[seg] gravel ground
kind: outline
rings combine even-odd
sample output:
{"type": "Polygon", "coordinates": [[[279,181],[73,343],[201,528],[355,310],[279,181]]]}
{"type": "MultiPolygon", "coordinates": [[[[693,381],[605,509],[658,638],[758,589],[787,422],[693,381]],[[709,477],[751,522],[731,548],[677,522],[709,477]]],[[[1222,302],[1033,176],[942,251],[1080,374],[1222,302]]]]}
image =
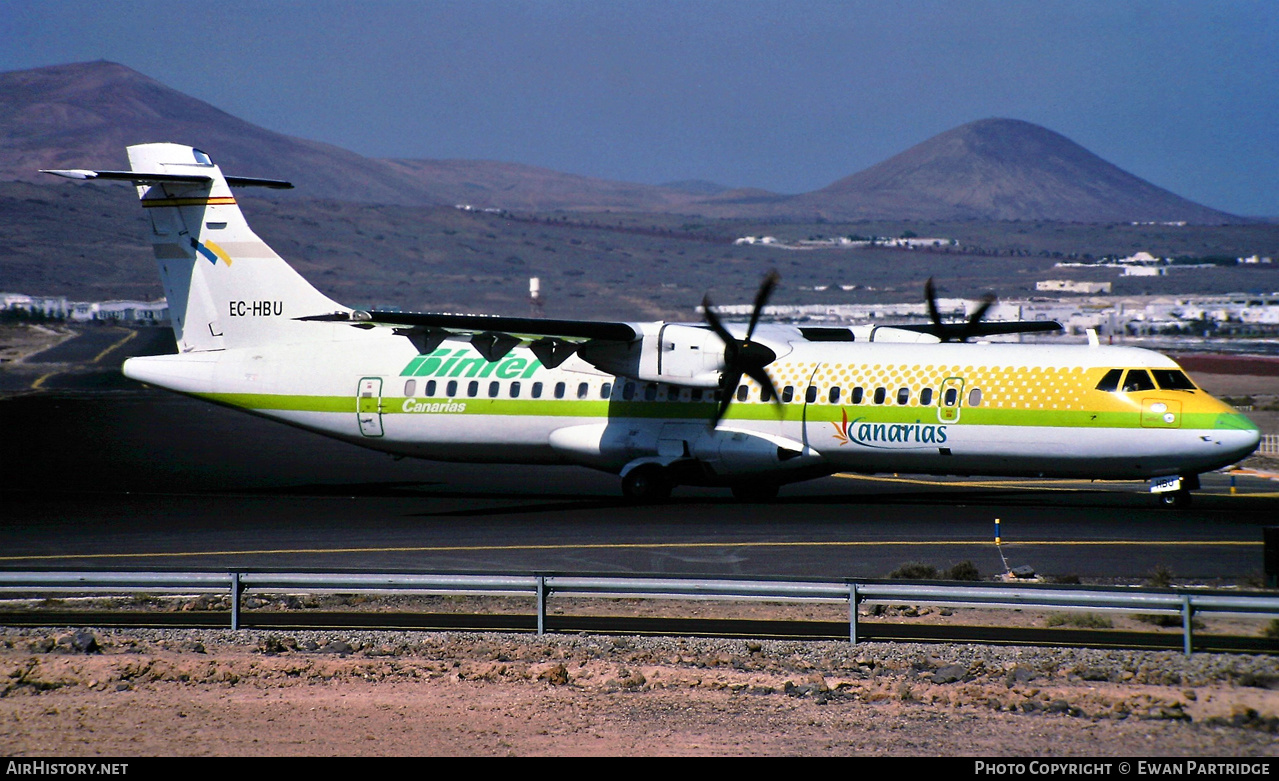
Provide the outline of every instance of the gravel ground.
{"type": "Polygon", "coordinates": [[[1258,656],[971,646],[579,636],[412,632],[265,632],[261,631],[0,629],[0,746],[12,756],[371,755],[618,755],[1279,756],[1279,658],[1258,656]]]}

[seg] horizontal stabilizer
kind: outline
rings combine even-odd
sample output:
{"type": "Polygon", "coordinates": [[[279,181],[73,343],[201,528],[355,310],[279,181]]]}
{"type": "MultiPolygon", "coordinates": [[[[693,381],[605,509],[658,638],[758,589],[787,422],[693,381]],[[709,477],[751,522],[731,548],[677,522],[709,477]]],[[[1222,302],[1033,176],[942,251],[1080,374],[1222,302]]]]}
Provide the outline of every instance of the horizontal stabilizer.
{"type": "MultiPolygon", "coordinates": [[[[81,169],[70,169],[60,170],[42,169],[41,172],[72,179],[85,180],[99,179],[128,181],[140,184],[204,184],[212,181],[211,176],[195,174],[145,173],[129,171],[100,171],[81,169]]],[[[292,183],[281,180],[258,178],[226,176],[225,180],[231,187],[242,187],[255,186],[276,189],[293,189],[292,183]]]]}

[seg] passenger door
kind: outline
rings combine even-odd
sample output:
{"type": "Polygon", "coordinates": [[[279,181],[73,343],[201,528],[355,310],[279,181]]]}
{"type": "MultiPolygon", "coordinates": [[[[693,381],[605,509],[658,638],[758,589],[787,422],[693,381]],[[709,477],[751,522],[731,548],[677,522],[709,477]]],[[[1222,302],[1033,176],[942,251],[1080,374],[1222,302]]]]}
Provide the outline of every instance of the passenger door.
{"type": "Polygon", "coordinates": [[[367,377],[360,380],[357,397],[357,417],[361,434],[367,437],[383,437],[381,392],[382,386],[382,379],[377,377],[367,377]]]}

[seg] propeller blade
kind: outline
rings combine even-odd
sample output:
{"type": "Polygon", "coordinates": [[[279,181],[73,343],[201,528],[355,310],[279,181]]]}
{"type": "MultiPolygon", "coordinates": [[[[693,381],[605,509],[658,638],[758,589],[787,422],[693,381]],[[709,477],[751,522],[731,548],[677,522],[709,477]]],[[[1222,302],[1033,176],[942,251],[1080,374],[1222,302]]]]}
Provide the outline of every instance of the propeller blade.
{"type": "Polygon", "coordinates": [[[734,371],[733,373],[724,375],[723,382],[720,390],[721,396],[719,404],[710,424],[712,430],[716,428],[731,404],[740,381],[741,371],[734,371]]]}
{"type": "Polygon", "coordinates": [[[725,344],[725,353],[726,363],[731,362],[730,355],[735,357],[737,350],[736,340],[726,329],[715,312],[708,295],[703,298],[703,310],[706,321],[725,344]]]}
{"type": "Polygon", "coordinates": [[[746,334],[746,341],[750,341],[763,308],[780,278],[777,271],[773,270],[768,273],[756,295],[748,328],[746,334]]]}
{"type": "Polygon", "coordinates": [[[753,367],[745,372],[763,388],[767,389],[770,394],[771,402],[774,406],[780,409],[784,407],[774,384],[769,376],[762,367],[753,367]]]}
{"type": "Polygon", "coordinates": [[[708,293],[703,299],[703,311],[706,322],[724,343],[724,359],[720,385],[720,400],[711,422],[711,429],[715,428],[727,412],[734,399],[743,375],[748,375],[770,391],[776,404],[781,405],[776,389],[764,368],[776,359],[776,353],[766,345],[751,340],[763,309],[781,278],[775,270],[768,273],[756,294],[748,327],[744,339],[738,340],[728,330],[715,312],[708,293]]]}
{"type": "Polygon", "coordinates": [[[941,320],[940,314],[936,303],[935,290],[933,278],[929,277],[926,281],[925,286],[925,295],[929,317],[935,328],[934,334],[940,339],[944,339],[945,328],[941,320]]]}
{"type": "Polygon", "coordinates": [[[959,341],[963,342],[975,334],[979,325],[984,318],[986,313],[998,298],[994,293],[988,293],[983,296],[981,303],[968,319],[963,328],[959,341]]]}

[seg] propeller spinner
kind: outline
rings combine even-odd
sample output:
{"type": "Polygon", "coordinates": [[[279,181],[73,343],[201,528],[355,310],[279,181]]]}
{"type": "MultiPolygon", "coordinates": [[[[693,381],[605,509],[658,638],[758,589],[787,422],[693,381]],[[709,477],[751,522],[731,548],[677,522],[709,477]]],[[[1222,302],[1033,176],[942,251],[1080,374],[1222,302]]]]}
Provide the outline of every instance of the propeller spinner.
{"type": "Polygon", "coordinates": [[[764,369],[777,358],[776,353],[767,346],[752,340],[753,334],[759,320],[762,310],[780,279],[776,271],[772,271],[765,278],[755,298],[750,320],[744,339],[738,339],[728,331],[714,311],[709,295],[704,296],[703,309],[706,322],[724,343],[724,366],[720,387],[720,401],[710,427],[715,428],[728,410],[743,375],[750,377],[769,393],[775,405],[781,406],[775,386],[764,369]]]}

